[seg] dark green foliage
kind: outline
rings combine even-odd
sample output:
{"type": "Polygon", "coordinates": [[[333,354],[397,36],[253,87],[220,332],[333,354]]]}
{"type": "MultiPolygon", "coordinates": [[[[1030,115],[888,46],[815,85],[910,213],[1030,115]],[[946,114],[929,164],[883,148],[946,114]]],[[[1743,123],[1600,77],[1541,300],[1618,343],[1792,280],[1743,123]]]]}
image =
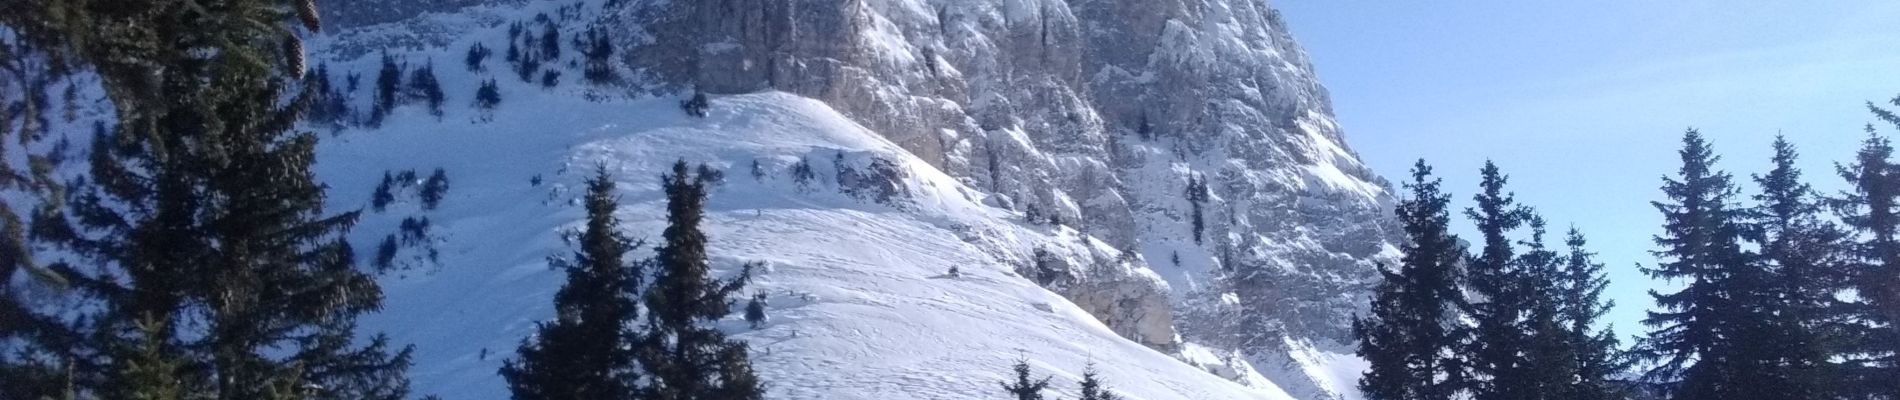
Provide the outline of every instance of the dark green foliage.
{"type": "Polygon", "coordinates": [[[480,109],[486,111],[492,111],[501,101],[497,83],[492,79],[482,81],[475,95],[475,106],[480,109]]]}
{"type": "Polygon", "coordinates": [[[560,60],[561,51],[560,34],[558,25],[551,22],[545,25],[540,40],[541,58],[546,60],[555,61],[560,60]]]}
{"type": "Polygon", "coordinates": [[[681,102],[681,107],[688,115],[701,118],[709,116],[710,102],[705,93],[696,91],[694,95],[690,98],[681,102]]]}
{"type": "Polygon", "coordinates": [[[405,244],[415,245],[424,244],[429,237],[429,231],[432,224],[427,217],[415,217],[405,217],[399,224],[399,231],[405,244]]]}
{"type": "Polygon", "coordinates": [[[1603,299],[1602,295],[1608,284],[1603,265],[1594,261],[1595,254],[1586,250],[1587,241],[1581,232],[1573,228],[1568,232],[1565,242],[1568,250],[1558,283],[1554,286],[1559,291],[1556,297],[1560,306],[1560,319],[1574,359],[1567,368],[1576,375],[1575,384],[1558,398],[1569,400],[1613,400],[1627,398],[1628,391],[1619,379],[1631,366],[1631,360],[1622,351],[1618,338],[1612,329],[1596,330],[1593,325],[1614,305],[1613,301],[1603,299]]]}
{"type": "Polygon", "coordinates": [[[1197,244],[1202,244],[1205,230],[1204,211],[1204,203],[1209,200],[1210,193],[1204,178],[1191,174],[1184,192],[1185,197],[1189,201],[1191,208],[1190,220],[1193,237],[1197,244]]]}
{"type": "Polygon", "coordinates": [[[513,41],[514,35],[511,34],[508,48],[506,50],[504,60],[512,64],[518,64],[522,58],[522,54],[514,39],[513,41]]]}
{"type": "Polygon", "coordinates": [[[643,297],[647,311],[647,334],[639,344],[636,353],[647,370],[652,385],[642,398],[660,400],[716,399],[754,400],[762,398],[762,388],[751,370],[746,344],[728,339],[723,333],[707,325],[731,313],[731,295],[741,290],[750,276],[752,265],[747,265],[739,276],[725,280],[712,278],[706,253],[707,239],[700,227],[706,196],[706,181],[693,176],[686,162],[680,161],[661,180],[667,200],[668,227],[662,232],[663,245],[657,249],[653,264],[652,284],[643,297]]]}
{"type": "Polygon", "coordinates": [[[1081,400],[1117,400],[1120,398],[1109,391],[1098,378],[1098,372],[1091,363],[1085,370],[1082,381],[1080,383],[1081,400]]]}
{"type": "Polygon", "coordinates": [[[1686,287],[1671,293],[1653,293],[1657,306],[1643,322],[1652,329],[1639,345],[1639,354],[1652,365],[1645,378],[1671,385],[1670,396],[1678,398],[1707,399],[1782,399],[1775,390],[1791,386],[1788,377],[1775,371],[1773,356],[1762,352],[1773,347],[1771,310],[1764,309],[1770,277],[1742,246],[1742,214],[1733,201],[1736,192],[1729,175],[1713,168],[1718,158],[1699,133],[1692,129],[1684,135],[1679,176],[1665,179],[1663,189],[1667,200],[1654,203],[1665,219],[1664,233],[1656,237],[1658,265],[1643,270],[1653,277],[1686,282],[1686,287]]]}
{"type": "Polygon", "coordinates": [[[614,49],[610,38],[597,27],[588,29],[585,33],[585,37],[577,44],[585,59],[585,64],[583,74],[584,79],[591,83],[600,84],[618,81],[618,77],[613,67],[612,60],[614,49]]]}
{"type": "MultiPolygon", "coordinates": [[[[1840,385],[1843,394],[1867,397],[1900,393],[1900,371],[1900,310],[1900,248],[1900,170],[1892,161],[1893,147],[1887,138],[1877,134],[1869,124],[1867,137],[1852,163],[1839,167],[1839,173],[1851,187],[1833,202],[1841,220],[1856,236],[1848,241],[1844,275],[1848,287],[1861,294],[1856,300],[1837,305],[1839,311],[1853,319],[1841,326],[1843,352],[1859,353],[1845,359],[1842,373],[1847,383],[1840,385]]],[[[1868,107],[1880,118],[1894,122],[1893,115],[1869,103],[1868,107]]]]}
{"type": "Polygon", "coordinates": [[[92,307],[77,311],[86,322],[74,326],[63,362],[73,374],[71,392],[46,396],[90,398],[277,399],[399,399],[407,396],[407,350],[391,350],[383,338],[355,333],[354,318],[380,306],[381,294],[374,280],[354,266],[354,254],[343,238],[357,215],[325,213],[322,187],[310,170],[318,136],[292,129],[316,95],[296,82],[302,75],[300,41],[286,34],[294,4],[284,1],[234,0],[203,6],[163,0],[80,7],[68,2],[10,2],[0,19],[18,38],[59,48],[61,63],[95,72],[117,112],[119,131],[100,136],[92,153],[90,182],[72,192],[70,208],[35,223],[79,225],[78,234],[56,242],[79,264],[53,266],[92,307]]]}
{"type": "Polygon", "coordinates": [[[1454,357],[1444,356],[1457,352],[1460,342],[1454,320],[1463,297],[1459,287],[1463,277],[1458,266],[1464,252],[1457,238],[1449,232],[1449,195],[1440,190],[1441,180],[1432,177],[1430,167],[1421,160],[1413,167],[1413,180],[1405,185],[1413,193],[1398,205],[1396,213],[1405,235],[1400,266],[1396,270],[1380,266],[1383,281],[1375,290],[1369,316],[1354,320],[1353,333],[1360,343],[1356,353],[1368,361],[1369,366],[1359,383],[1360,388],[1370,400],[1448,400],[1457,397],[1463,382],[1464,367],[1454,357]]]}
{"type": "Polygon", "coordinates": [[[1747,238],[1758,245],[1762,261],[1771,271],[1760,306],[1771,319],[1764,321],[1764,343],[1774,346],[1755,350],[1778,366],[1774,373],[1785,377],[1787,386],[1768,390],[1791,399],[1834,398],[1829,393],[1840,380],[1840,369],[1830,361],[1840,338],[1834,322],[1846,316],[1834,304],[1834,294],[1844,288],[1843,271],[1846,233],[1824,218],[1818,196],[1801,179],[1802,172],[1794,165],[1798,155],[1795,148],[1783,138],[1778,137],[1774,144],[1773,168],[1766,174],[1754,176],[1760,192],[1753,197],[1758,204],[1748,212],[1747,238]]]}
{"type": "Polygon", "coordinates": [[[544,88],[550,88],[558,86],[561,74],[560,70],[551,69],[543,71],[543,72],[540,82],[544,88]]]}
{"type": "Polygon", "coordinates": [[[766,320],[765,308],[767,305],[765,293],[758,293],[749,301],[745,309],[744,317],[753,329],[758,329],[766,320]]]}
{"type": "Polygon", "coordinates": [[[388,205],[394,202],[395,198],[394,193],[396,182],[393,176],[386,170],[381,181],[373,191],[371,205],[373,210],[380,212],[384,211],[388,205]]]}
{"type": "Polygon", "coordinates": [[[388,270],[393,268],[395,259],[400,249],[396,235],[392,234],[387,236],[378,246],[375,258],[371,264],[379,270],[388,270]]]}
{"type": "Polygon", "coordinates": [[[640,370],[636,361],[634,345],[643,339],[641,333],[628,328],[639,317],[635,299],[643,274],[641,262],[628,259],[628,253],[640,245],[619,232],[619,221],[614,216],[617,195],[612,178],[603,165],[589,181],[586,199],[587,225],[580,235],[580,248],[570,260],[556,260],[555,267],[566,271],[567,281],[555,296],[555,318],[539,325],[537,335],[524,340],[515,359],[505,361],[500,373],[508,383],[514,400],[628,400],[641,398],[640,370]]]}
{"type": "Polygon", "coordinates": [[[402,101],[399,90],[402,86],[402,68],[393,56],[384,51],[376,82],[376,90],[370,120],[370,126],[380,126],[382,122],[402,101]]]}
{"type": "Polygon", "coordinates": [[[440,203],[444,198],[449,187],[449,183],[445,171],[441,168],[436,168],[433,172],[423,183],[418,193],[420,199],[425,210],[432,210],[438,207],[440,203]]]}
{"type": "Polygon", "coordinates": [[[465,57],[465,64],[468,70],[474,72],[482,72],[486,70],[485,61],[493,52],[487,48],[482,44],[478,42],[470,46],[465,57]]]}
{"type": "Polygon", "coordinates": [[[312,97],[309,110],[305,114],[305,120],[318,125],[338,129],[350,121],[350,110],[347,96],[336,87],[332,83],[327,65],[319,64],[317,68],[305,78],[306,89],[312,97]]]}
{"type": "Polygon", "coordinates": [[[408,83],[407,97],[424,102],[428,107],[431,114],[439,118],[442,114],[441,106],[444,101],[444,94],[434,73],[432,64],[424,64],[423,66],[414,70],[408,83]]]}
{"type": "Polygon", "coordinates": [[[1473,398],[1477,400],[1532,399],[1541,389],[1529,374],[1551,367],[1546,365],[1534,365],[1521,354],[1529,343],[1532,332],[1524,319],[1538,296],[1530,278],[1531,269],[1545,264],[1544,254],[1528,255],[1523,260],[1516,255],[1510,234],[1525,224],[1530,217],[1529,211],[1515,202],[1514,195],[1504,189],[1508,179],[1495,164],[1487,161],[1481,171],[1481,191],[1472,198],[1477,207],[1467,209],[1464,214],[1476,224],[1476,229],[1482,240],[1479,253],[1466,259],[1465,266],[1468,275],[1467,288],[1472,297],[1463,309],[1474,324],[1462,335],[1468,335],[1464,354],[1467,366],[1482,377],[1469,383],[1473,398]]]}
{"type": "Polygon", "coordinates": [[[801,157],[799,161],[793,164],[790,171],[793,179],[799,191],[808,193],[814,190],[813,183],[816,179],[816,175],[810,163],[805,159],[801,157]]]}
{"type": "Polygon", "coordinates": [[[1027,360],[1019,360],[1011,367],[1015,374],[1015,382],[1002,382],[1001,385],[1004,390],[1018,400],[1043,400],[1041,392],[1047,388],[1051,377],[1044,377],[1038,380],[1033,378],[1027,360]]]}

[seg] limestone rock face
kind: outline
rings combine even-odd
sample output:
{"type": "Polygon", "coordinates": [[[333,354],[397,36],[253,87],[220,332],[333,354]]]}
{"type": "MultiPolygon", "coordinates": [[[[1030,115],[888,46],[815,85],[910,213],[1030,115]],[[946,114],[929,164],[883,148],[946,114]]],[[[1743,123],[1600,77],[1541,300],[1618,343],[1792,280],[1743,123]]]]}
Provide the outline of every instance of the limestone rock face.
{"type": "MultiPolygon", "coordinates": [[[[1280,15],[1266,0],[611,0],[573,26],[606,29],[635,90],[658,95],[698,90],[716,95],[778,90],[820,100],[969,186],[988,191],[990,204],[1055,219],[1112,249],[1137,255],[1128,267],[1097,268],[1077,258],[1067,284],[1049,285],[1126,336],[1158,348],[1173,348],[1184,341],[1244,355],[1266,377],[1305,399],[1335,395],[1295,368],[1278,368],[1297,347],[1340,349],[1347,343],[1349,316],[1363,306],[1376,263],[1396,255],[1389,185],[1360,162],[1334,121],[1328,95],[1280,15]]],[[[519,0],[321,0],[335,27],[387,22],[470,5],[511,4],[519,0]]],[[[453,32],[363,37],[359,42],[441,39],[453,32]]]]}
{"type": "MultiPolygon", "coordinates": [[[[1344,342],[1348,316],[1360,306],[1375,260],[1393,255],[1387,183],[1366,168],[1348,148],[1332,116],[1328,96],[1278,12],[1260,0],[701,0],[637,2],[613,16],[628,46],[624,61],[662,84],[659,91],[698,90],[717,94],[779,89],[822,100],[960,179],[1013,200],[1016,207],[1052,214],[1111,246],[1140,253],[1169,286],[1171,301],[1185,312],[1176,322],[1191,340],[1241,351],[1262,360],[1283,358],[1287,341],[1344,342]],[[1201,238],[1192,235],[1196,208],[1184,192],[1190,179],[1204,182],[1209,192],[1199,206],[1201,238]]],[[[1111,327],[1159,320],[1121,295],[1136,292],[1109,278],[1063,292],[1080,304],[1097,304],[1111,327]]],[[[1160,329],[1128,328],[1157,336],[1160,329]]]]}

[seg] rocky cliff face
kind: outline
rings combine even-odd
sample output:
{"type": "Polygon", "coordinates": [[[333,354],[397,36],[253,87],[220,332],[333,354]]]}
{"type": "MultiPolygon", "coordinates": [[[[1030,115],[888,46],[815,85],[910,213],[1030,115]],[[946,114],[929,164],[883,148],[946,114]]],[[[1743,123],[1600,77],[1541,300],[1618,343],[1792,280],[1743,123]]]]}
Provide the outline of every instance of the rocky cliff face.
{"type": "MultiPolygon", "coordinates": [[[[609,31],[635,91],[657,94],[696,90],[718,95],[778,90],[818,99],[966,184],[992,193],[989,204],[1051,219],[1138,259],[1065,253],[1053,264],[1068,276],[1045,283],[1132,340],[1160,349],[1178,349],[1182,340],[1240,353],[1272,381],[1303,399],[1335,395],[1296,352],[1314,349],[1345,349],[1348,316],[1360,307],[1375,262],[1394,254],[1388,185],[1357,160],[1332,117],[1327,93],[1279,14],[1264,0],[606,0],[598,15],[559,15],[572,30],[595,26],[609,31]]],[[[477,5],[509,7],[520,0],[387,1],[322,0],[334,27],[390,22],[407,28],[344,34],[333,52],[352,57],[377,48],[439,46],[456,38],[456,29],[432,25],[416,15],[477,5]]],[[[1038,267],[1032,254],[1004,254],[1026,273],[1038,267]]],[[[488,14],[472,10],[465,18],[488,22],[488,14]]]]}
{"type": "Polygon", "coordinates": [[[1390,202],[1385,182],[1357,161],[1334,123],[1327,94],[1278,13],[1263,0],[704,0],[634,2],[610,17],[629,47],[624,61],[670,90],[695,89],[715,94],[780,89],[822,100],[969,184],[1007,197],[1013,207],[1051,215],[1116,247],[1137,251],[1164,276],[1182,313],[1179,325],[1193,340],[1243,351],[1257,361],[1280,360],[1290,342],[1340,343],[1346,334],[1345,317],[1362,302],[1360,294],[1376,259],[1392,253],[1383,212],[1390,202]],[[1189,201],[1189,181],[1205,182],[1205,201],[1189,201]]]}

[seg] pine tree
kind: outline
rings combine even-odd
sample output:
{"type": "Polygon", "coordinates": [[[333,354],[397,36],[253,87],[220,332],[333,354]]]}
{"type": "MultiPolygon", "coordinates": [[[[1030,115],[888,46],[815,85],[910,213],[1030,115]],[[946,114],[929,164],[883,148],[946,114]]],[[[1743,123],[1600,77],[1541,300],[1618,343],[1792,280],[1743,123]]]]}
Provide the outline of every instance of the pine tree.
{"type": "Polygon", "coordinates": [[[543,59],[558,62],[561,53],[560,40],[560,35],[557,24],[550,22],[544,25],[544,29],[541,39],[541,55],[543,59]]]}
{"type": "Polygon", "coordinates": [[[439,117],[443,114],[441,106],[444,101],[444,94],[436,77],[431,63],[416,69],[408,82],[408,97],[422,101],[427,104],[431,115],[439,117]]]}
{"type": "Polygon", "coordinates": [[[1523,304],[1522,321],[1517,324],[1523,329],[1517,343],[1521,358],[1519,368],[1514,374],[1517,381],[1503,382],[1497,377],[1491,377],[1494,384],[1522,394],[1518,399],[1554,399],[1575,388],[1576,374],[1574,362],[1577,349],[1563,322],[1560,284],[1564,261],[1561,254],[1549,247],[1546,241],[1547,232],[1546,223],[1541,216],[1529,214],[1525,221],[1530,230],[1530,238],[1520,242],[1525,250],[1518,257],[1517,277],[1514,284],[1523,304]]]}
{"type": "MultiPolygon", "coordinates": [[[[1884,288],[1895,284],[1896,273],[1900,273],[1900,171],[1892,162],[1893,148],[1888,139],[1878,135],[1870,124],[1868,134],[1853,163],[1839,168],[1839,173],[1852,187],[1833,202],[1842,222],[1858,235],[1851,240],[1844,279],[1861,295],[1855,301],[1838,304],[1836,309],[1850,318],[1850,323],[1842,324],[1845,352],[1855,355],[1846,359],[1842,371],[1847,381],[1840,385],[1846,395],[1877,399],[1900,392],[1900,367],[1900,323],[1900,295],[1888,293],[1884,288]]],[[[1883,111],[1869,104],[1879,117],[1891,117],[1883,111]]]]}
{"type": "Polygon", "coordinates": [[[1622,352],[1618,338],[1612,329],[1595,330],[1594,325],[1614,305],[1613,301],[1602,299],[1602,295],[1608,284],[1603,265],[1594,260],[1595,254],[1586,250],[1587,240],[1579,230],[1572,228],[1567,234],[1565,242],[1568,250],[1559,283],[1553,286],[1561,291],[1556,297],[1560,304],[1561,318],[1574,360],[1568,369],[1576,375],[1572,389],[1562,392],[1561,400],[1613,400],[1627,398],[1625,390],[1614,380],[1630,368],[1630,361],[1622,352]]]}
{"type": "Polygon", "coordinates": [[[472,72],[486,72],[485,61],[493,52],[487,48],[482,44],[478,42],[471,45],[465,57],[465,64],[468,70],[472,72]]]}
{"type": "Polygon", "coordinates": [[[1031,369],[1026,360],[1018,360],[1012,367],[1015,374],[1015,382],[1001,382],[1002,388],[1018,400],[1043,400],[1041,392],[1048,387],[1051,377],[1045,377],[1041,379],[1034,379],[1031,374],[1031,369]]]}
{"type": "Polygon", "coordinates": [[[1081,400],[1116,400],[1120,399],[1107,389],[1103,387],[1103,383],[1098,378],[1099,373],[1091,363],[1084,371],[1083,378],[1080,384],[1081,400]]]}
{"type": "Polygon", "coordinates": [[[475,103],[476,107],[484,111],[492,111],[501,101],[497,83],[492,79],[482,81],[475,95],[475,103]]]}
{"type": "Polygon", "coordinates": [[[69,221],[43,221],[49,224],[79,223],[86,233],[60,242],[89,267],[60,266],[59,271],[102,307],[88,312],[87,343],[97,351],[84,359],[83,373],[167,379],[81,379],[82,391],[106,398],[129,392],[142,397],[204,399],[398,399],[407,395],[408,350],[392,351],[382,336],[360,337],[355,331],[355,316],[378,308],[381,298],[374,279],[356,269],[350,248],[343,238],[357,214],[325,214],[322,187],[310,170],[317,136],[292,130],[312,94],[287,92],[301,71],[295,37],[287,38],[289,1],[233,0],[210,7],[182,7],[172,2],[141,2],[66,10],[89,15],[44,19],[49,23],[77,23],[53,34],[70,37],[74,56],[97,72],[117,111],[121,130],[95,143],[92,184],[77,189],[69,221]]]}
{"type": "Polygon", "coordinates": [[[382,55],[382,59],[376,82],[376,92],[372,106],[371,126],[379,126],[382,122],[400,103],[402,99],[399,91],[402,86],[402,67],[397,63],[395,58],[385,51],[382,55]]]}
{"type": "Polygon", "coordinates": [[[1384,280],[1375,291],[1369,316],[1355,319],[1353,332],[1359,343],[1357,353],[1371,364],[1358,384],[1370,400],[1447,400],[1459,396],[1464,366],[1454,356],[1460,342],[1455,324],[1462,299],[1460,261],[1464,251],[1457,238],[1449,232],[1449,196],[1440,190],[1441,180],[1432,177],[1430,167],[1421,160],[1412,169],[1413,180],[1405,185],[1413,193],[1398,205],[1396,214],[1405,234],[1400,265],[1396,270],[1380,266],[1384,280]]]}
{"type": "Polygon", "coordinates": [[[1771,338],[1765,341],[1779,346],[1761,350],[1774,357],[1789,386],[1775,389],[1789,399],[1811,399],[1832,398],[1824,392],[1839,379],[1832,377],[1840,370],[1830,363],[1836,340],[1828,332],[1833,331],[1834,295],[1845,283],[1840,279],[1845,233],[1821,217],[1822,207],[1810,186],[1800,180],[1802,173],[1794,164],[1798,155],[1792,144],[1779,135],[1774,143],[1773,170],[1754,178],[1762,192],[1754,196],[1758,205],[1751,210],[1748,234],[1761,250],[1762,260],[1773,268],[1767,289],[1772,295],[1759,297],[1764,302],[1755,306],[1773,310],[1764,314],[1775,316],[1765,326],[1771,338]]]}
{"type": "Polygon", "coordinates": [[[751,266],[747,265],[739,276],[726,280],[713,279],[707,256],[707,238],[700,228],[706,195],[706,182],[693,176],[687,164],[681,160],[661,180],[667,200],[668,224],[662,235],[663,245],[656,249],[652,285],[644,295],[648,333],[639,344],[637,355],[650,374],[651,387],[642,395],[642,399],[661,400],[722,399],[755,400],[762,397],[762,390],[749,365],[747,348],[744,343],[727,339],[724,334],[706,324],[723,318],[731,312],[731,295],[742,289],[750,274],[751,266]]]}
{"type": "Polygon", "coordinates": [[[1665,218],[1664,233],[1656,237],[1658,265],[1643,270],[1652,277],[1687,282],[1686,287],[1671,293],[1652,293],[1657,306],[1643,322],[1652,329],[1640,344],[1641,355],[1652,365],[1645,378],[1668,386],[1671,397],[1698,399],[1774,399],[1771,388],[1786,387],[1785,377],[1776,377],[1768,368],[1774,361],[1758,351],[1769,346],[1762,326],[1768,318],[1759,307],[1767,279],[1753,258],[1741,245],[1741,214],[1732,200],[1736,193],[1728,175],[1713,168],[1718,158],[1699,133],[1691,128],[1683,137],[1682,166],[1677,177],[1665,179],[1663,190],[1667,200],[1653,203],[1665,218]]]}
{"type": "Polygon", "coordinates": [[[446,195],[449,185],[445,170],[441,168],[436,168],[433,172],[423,183],[418,193],[418,195],[423,204],[424,210],[432,210],[437,208],[446,195]]]}
{"type": "Polygon", "coordinates": [[[1205,230],[1205,226],[1203,208],[1210,195],[1204,178],[1200,178],[1196,175],[1190,175],[1184,195],[1189,202],[1191,207],[1190,217],[1192,236],[1197,244],[1202,243],[1205,230]]]}
{"type": "Polygon", "coordinates": [[[1523,225],[1529,217],[1528,211],[1516,203],[1513,195],[1503,189],[1508,180],[1494,163],[1487,161],[1481,170],[1481,191],[1473,199],[1477,206],[1466,210],[1465,215],[1474,222],[1483,241],[1480,253],[1466,260],[1469,288],[1473,296],[1465,308],[1474,324],[1464,336],[1468,338],[1465,363],[1482,378],[1470,383],[1473,398],[1479,400],[1529,399],[1538,394],[1536,384],[1528,375],[1547,366],[1531,365],[1519,354],[1526,350],[1529,330],[1522,322],[1535,297],[1526,283],[1529,265],[1517,257],[1509,234],[1523,225]]]}
{"type": "Polygon", "coordinates": [[[555,318],[539,325],[537,335],[524,340],[515,359],[505,361],[500,373],[508,383],[514,400],[633,400],[641,378],[633,349],[638,333],[628,327],[639,317],[634,297],[642,276],[641,263],[627,258],[628,253],[639,246],[620,232],[620,222],[613,214],[618,208],[615,184],[605,167],[601,166],[589,181],[586,199],[587,223],[579,238],[580,248],[570,260],[557,260],[556,267],[567,272],[567,281],[555,296],[555,318]]]}

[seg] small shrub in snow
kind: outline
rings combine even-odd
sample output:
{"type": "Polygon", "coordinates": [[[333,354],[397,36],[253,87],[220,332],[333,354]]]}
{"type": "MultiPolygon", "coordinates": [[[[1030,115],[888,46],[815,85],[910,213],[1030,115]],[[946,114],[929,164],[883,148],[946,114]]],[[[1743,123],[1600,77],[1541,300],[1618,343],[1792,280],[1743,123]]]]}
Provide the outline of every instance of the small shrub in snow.
{"type": "Polygon", "coordinates": [[[765,293],[757,293],[748,303],[745,310],[744,318],[750,325],[752,329],[758,329],[768,320],[764,310],[767,305],[765,293]]]}
{"type": "Polygon", "coordinates": [[[561,72],[553,69],[544,71],[541,80],[541,85],[545,88],[550,88],[558,86],[561,72]]]}
{"type": "Polygon", "coordinates": [[[697,177],[700,182],[709,186],[718,186],[723,184],[724,180],[724,175],[723,171],[711,167],[706,164],[699,164],[696,169],[697,177]]]}
{"type": "Polygon", "coordinates": [[[689,115],[702,118],[709,116],[710,103],[708,97],[702,92],[697,92],[689,99],[681,102],[682,109],[689,115]]]}
{"type": "Polygon", "coordinates": [[[404,244],[419,244],[424,243],[427,238],[431,224],[430,220],[426,217],[411,217],[406,217],[406,218],[399,223],[399,230],[404,244]]]}
{"type": "Polygon", "coordinates": [[[750,171],[755,180],[762,182],[766,175],[766,173],[761,163],[755,159],[752,162],[750,171]]]}
{"type": "Polygon", "coordinates": [[[808,193],[813,190],[812,184],[816,177],[815,171],[807,160],[801,158],[797,163],[793,164],[790,171],[793,179],[799,191],[808,193]]]}

